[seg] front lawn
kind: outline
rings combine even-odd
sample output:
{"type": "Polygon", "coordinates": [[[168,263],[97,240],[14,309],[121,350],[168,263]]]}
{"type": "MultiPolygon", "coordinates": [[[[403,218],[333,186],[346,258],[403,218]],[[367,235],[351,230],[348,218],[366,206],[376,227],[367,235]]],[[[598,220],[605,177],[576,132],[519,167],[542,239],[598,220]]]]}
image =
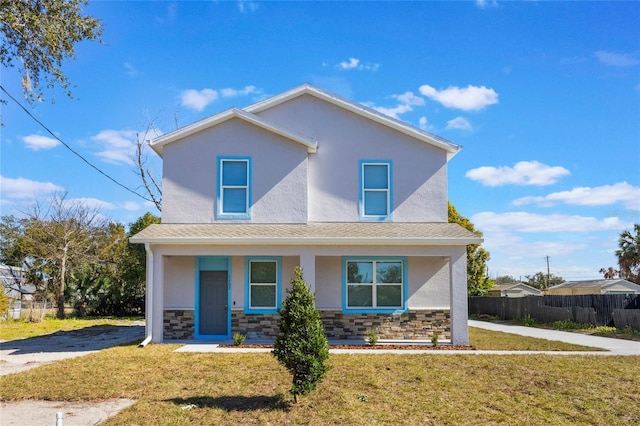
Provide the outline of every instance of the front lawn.
{"type": "Polygon", "coordinates": [[[0,341],[5,340],[12,340],[39,336],[54,333],[58,331],[67,331],[74,330],[101,325],[131,325],[135,322],[144,320],[142,317],[138,318],[74,318],[60,319],[47,317],[42,322],[31,322],[25,319],[17,320],[9,320],[0,322],[0,341]]]}
{"type": "Polygon", "coordinates": [[[287,392],[290,378],[272,355],[264,353],[240,354],[175,353],[176,345],[149,345],[142,349],[135,346],[117,347],[84,357],[66,360],[14,375],[0,377],[0,397],[4,400],[31,399],[98,401],[113,398],[131,398],[138,402],[107,421],[104,425],[263,424],[500,424],[638,424],[640,417],[640,357],[520,355],[330,355],[331,370],[315,392],[305,397],[296,406],[287,392]]]}

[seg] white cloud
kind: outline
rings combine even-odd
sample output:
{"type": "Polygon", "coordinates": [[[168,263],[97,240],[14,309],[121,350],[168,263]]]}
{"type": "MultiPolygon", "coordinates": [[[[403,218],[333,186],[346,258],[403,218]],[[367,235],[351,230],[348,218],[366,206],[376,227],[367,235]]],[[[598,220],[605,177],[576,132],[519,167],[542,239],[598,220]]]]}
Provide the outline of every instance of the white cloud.
{"type": "Polygon", "coordinates": [[[140,73],[139,72],[133,64],[129,62],[124,62],[123,66],[124,66],[126,74],[130,77],[132,78],[138,75],[140,73]]]}
{"type": "Polygon", "coordinates": [[[621,53],[602,51],[596,51],[594,54],[599,61],[605,65],[609,66],[620,67],[632,67],[640,64],[640,52],[626,53],[621,53]]]}
{"type": "Polygon", "coordinates": [[[587,232],[613,230],[620,230],[629,227],[631,223],[623,221],[616,217],[608,217],[601,220],[593,217],[559,214],[552,214],[548,215],[523,212],[496,213],[492,212],[482,212],[472,216],[471,220],[477,228],[484,232],[509,230],[526,233],[546,232],[547,233],[570,232],[587,232]]]}
{"type": "Polygon", "coordinates": [[[485,166],[469,170],[465,176],[473,180],[481,182],[485,186],[500,186],[509,184],[520,185],[529,185],[544,186],[553,184],[562,177],[570,174],[570,171],[560,166],[549,166],[536,161],[522,161],[517,163],[513,167],[503,166],[497,167],[489,166],[485,166]]]}
{"type": "Polygon", "coordinates": [[[131,201],[129,201],[121,204],[121,207],[126,210],[131,211],[137,211],[141,209],[141,205],[139,203],[131,201]]]}
{"type": "Polygon", "coordinates": [[[498,95],[493,89],[482,86],[479,87],[470,85],[465,88],[461,88],[456,86],[451,86],[446,89],[438,90],[428,85],[422,85],[419,89],[420,93],[440,103],[446,107],[459,109],[467,111],[476,110],[480,110],[489,105],[498,103],[498,95]]]}
{"type": "Polygon", "coordinates": [[[215,90],[206,88],[199,91],[194,89],[189,89],[182,92],[181,97],[181,101],[183,106],[193,109],[197,111],[201,111],[208,105],[217,99],[218,99],[218,92],[215,90]]]}
{"type": "Polygon", "coordinates": [[[119,164],[133,164],[133,157],[136,147],[136,132],[132,130],[105,130],[90,138],[94,141],[98,143],[101,149],[95,154],[107,163],[119,164]]]}
{"type": "Polygon", "coordinates": [[[343,70],[360,70],[375,71],[379,68],[379,64],[365,64],[361,63],[360,59],[355,58],[351,57],[346,61],[341,62],[335,66],[343,70]]]}
{"type": "Polygon", "coordinates": [[[429,122],[425,116],[421,116],[419,120],[419,125],[420,129],[427,131],[431,129],[433,127],[427,123],[429,122]]]}
{"type": "Polygon", "coordinates": [[[89,209],[102,210],[112,210],[118,208],[114,204],[101,200],[94,198],[74,198],[70,199],[64,201],[67,202],[71,205],[80,205],[85,207],[89,209]]]}
{"type": "Polygon", "coordinates": [[[34,135],[29,135],[22,138],[23,141],[26,145],[26,147],[34,151],[46,149],[50,149],[54,148],[61,143],[56,139],[40,135],[32,134],[34,135]]]}
{"type": "Polygon", "coordinates": [[[589,206],[598,206],[611,205],[622,201],[630,209],[640,209],[640,187],[634,187],[626,182],[622,182],[611,185],[606,185],[595,187],[580,187],[567,191],[554,192],[545,196],[530,196],[517,199],[512,202],[515,205],[537,204],[543,206],[550,206],[559,202],[572,205],[589,206]]]}
{"type": "Polygon", "coordinates": [[[391,96],[396,99],[403,104],[417,106],[421,106],[425,105],[424,98],[417,96],[411,91],[408,91],[403,94],[391,96]]]}
{"type": "Polygon", "coordinates": [[[398,119],[400,117],[397,115],[412,111],[411,105],[401,104],[392,108],[378,107],[374,107],[375,110],[391,117],[398,119]]]}
{"type": "Polygon", "coordinates": [[[464,118],[459,116],[451,120],[447,121],[447,125],[446,127],[447,129],[451,129],[472,130],[472,126],[470,122],[464,118]]]}
{"type": "Polygon", "coordinates": [[[238,6],[240,13],[243,13],[254,12],[258,10],[260,5],[257,2],[253,1],[243,0],[239,0],[238,2],[238,6]]]}
{"type": "Polygon", "coordinates": [[[57,192],[63,192],[64,188],[51,182],[41,182],[19,177],[21,178],[10,178],[0,175],[0,187],[3,197],[20,199],[33,198],[43,194],[49,194],[57,192]]]}
{"type": "Polygon", "coordinates": [[[475,2],[476,6],[482,9],[493,7],[497,7],[499,5],[498,4],[497,0],[476,0],[475,2]]]}
{"type": "Polygon", "coordinates": [[[239,96],[245,96],[254,93],[258,93],[256,87],[251,85],[240,90],[229,88],[225,88],[220,90],[221,95],[225,98],[231,98],[239,96]]]}

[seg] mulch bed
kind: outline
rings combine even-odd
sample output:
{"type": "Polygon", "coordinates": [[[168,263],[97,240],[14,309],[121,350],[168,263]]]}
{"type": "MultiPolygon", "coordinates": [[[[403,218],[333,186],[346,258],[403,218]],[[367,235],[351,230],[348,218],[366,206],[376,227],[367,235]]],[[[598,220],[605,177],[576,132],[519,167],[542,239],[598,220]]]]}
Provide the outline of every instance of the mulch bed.
{"type": "MultiPolygon", "coordinates": [[[[475,350],[474,346],[454,345],[442,345],[434,346],[430,345],[408,344],[379,344],[374,346],[370,345],[358,345],[337,344],[328,346],[331,349],[355,349],[364,351],[373,349],[380,350],[446,350],[475,350]]],[[[239,347],[246,348],[259,348],[272,349],[274,345],[262,344],[244,344],[239,347]]],[[[232,345],[218,345],[222,348],[238,348],[238,346],[232,345]]]]}

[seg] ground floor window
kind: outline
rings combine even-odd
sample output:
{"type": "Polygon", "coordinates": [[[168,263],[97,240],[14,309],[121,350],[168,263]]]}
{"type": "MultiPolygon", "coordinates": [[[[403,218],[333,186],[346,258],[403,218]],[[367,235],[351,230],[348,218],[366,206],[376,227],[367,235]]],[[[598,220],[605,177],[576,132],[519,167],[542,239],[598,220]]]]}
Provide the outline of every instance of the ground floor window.
{"type": "Polygon", "coordinates": [[[276,311],[280,303],[280,268],[281,262],[279,258],[261,258],[247,258],[246,277],[247,275],[246,294],[246,311],[263,313],[276,311]]]}
{"type": "Polygon", "coordinates": [[[398,258],[381,258],[377,259],[357,258],[348,258],[343,261],[345,278],[344,293],[346,301],[345,306],[347,310],[352,309],[378,310],[383,309],[404,309],[405,270],[406,260],[398,258]]]}

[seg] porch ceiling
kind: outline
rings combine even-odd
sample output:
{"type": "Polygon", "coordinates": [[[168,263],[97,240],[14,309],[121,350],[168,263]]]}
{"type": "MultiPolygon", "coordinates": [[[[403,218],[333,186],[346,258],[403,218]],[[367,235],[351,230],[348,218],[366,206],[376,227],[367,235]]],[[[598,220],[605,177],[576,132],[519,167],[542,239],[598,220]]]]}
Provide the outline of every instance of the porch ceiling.
{"type": "Polygon", "coordinates": [[[484,240],[457,224],[451,223],[367,223],[318,223],[296,224],[228,224],[224,223],[204,224],[153,224],[129,239],[133,243],[172,244],[203,244],[212,245],[223,244],[280,245],[284,244],[297,245],[373,245],[377,244],[394,245],[464,245],[480,243],[484,240]]]}

